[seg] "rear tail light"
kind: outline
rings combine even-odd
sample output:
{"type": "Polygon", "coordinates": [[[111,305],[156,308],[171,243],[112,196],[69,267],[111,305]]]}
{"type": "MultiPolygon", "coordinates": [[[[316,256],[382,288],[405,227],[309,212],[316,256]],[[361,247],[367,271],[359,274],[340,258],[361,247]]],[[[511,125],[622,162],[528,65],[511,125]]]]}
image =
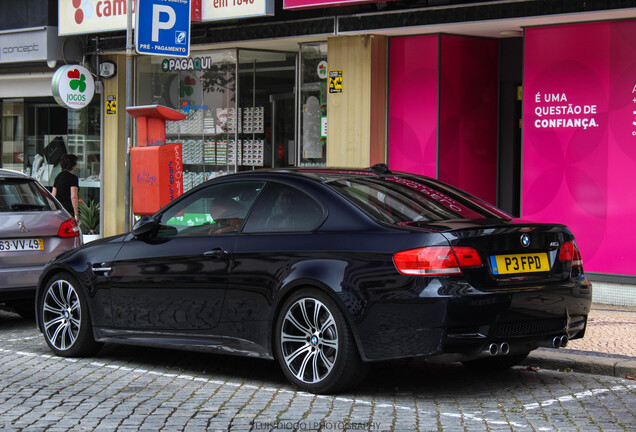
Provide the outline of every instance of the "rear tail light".
{"type": "Polygon", "coordinates": [[[70,219],[62,223],[58,231],[57,236],[65,238],[74,237],[79,237],[80,233],[80,229],[75,219],[70,219]]]}
{"type": "Polygon", "coordinates": [[[473,267],[478,267],[482,265],[481,259],[475,249],[467,247],[435,246],[408,250],[396,253],[393,258],[396,267],[399,272],[406,275],[453,275],[462,273],[462,268],[473,267]]]}
{"type": "Polygon", "coordinates": [[[559,256],[559,260],[563,262],[571,262],[572,267],[582,267],[582,258],[578,247],[574,241],[568,241],[562,245],[561,250],[559,256]]]}

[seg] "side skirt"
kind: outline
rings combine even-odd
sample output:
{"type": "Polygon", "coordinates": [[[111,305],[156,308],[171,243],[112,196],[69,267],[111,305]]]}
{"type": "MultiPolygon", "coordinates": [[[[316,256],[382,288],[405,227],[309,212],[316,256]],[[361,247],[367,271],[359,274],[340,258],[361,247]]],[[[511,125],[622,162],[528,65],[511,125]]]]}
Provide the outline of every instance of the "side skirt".
{"type": "Polygon", "coordinates": [[[160,333],[155,331],[147,332],[115,329],[95,328],[94,334],[96,341],[130,345],[191,351],[233,355],[274,360],[274,356],[263,347],[252,342],[240,339],[218,336],[196,336],[179,333],[160,333]]]}

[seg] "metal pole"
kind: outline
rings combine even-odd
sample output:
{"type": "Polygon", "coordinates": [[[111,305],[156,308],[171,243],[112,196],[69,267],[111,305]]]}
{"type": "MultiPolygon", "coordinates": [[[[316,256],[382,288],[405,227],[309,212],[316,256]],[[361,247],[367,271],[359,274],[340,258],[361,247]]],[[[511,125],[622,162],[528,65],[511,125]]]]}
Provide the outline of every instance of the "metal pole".
{"type": "MultiPolygon", "coordinates": [[[[104,143],[104,131],[105,113],[104,104],[105,92],[102,85],[102,93],[100,96],[100,141],[99,176],[98,180],[100,185],[99,190],[99,202],[100,206],[99,215],[99,234],[104,238],[104,181],[103,183],[104,175],[104,152],[105,148],[104,143]]],[[[95,40],[96,48],[96,70],[99,71],[99,59],[100,55],[99,44],[99,36],[96,36],[95,40]]]]}
{"type": "MultiPolygon", "coordinates": [[[[125,141],[126,145],[125,156],[125,217],[124,221],[125,232],[130,232],[130,192],[131,174],[130,159],[131,137],[131,116],[125,110],[125,141]]],[[[132,105],[132,58],[134,45],[133,45],[132,22],[132,10],[133,0],[127,0],[127,20],[126,43],[126,109],[132,105]]]]}
{"type": "MultiPolygon", "coordinates": [[[[239,148],[241,147],[239,144],[239,124],[242,124],[239,114],[239,94],[240,90],[239,81],[240,54],[239,49],[235,49],[235,60],[236,58],[235,67],[235,92],[234,96],[235,100],[234,106],[235,110],[235,119],[236,119],[234,139],[235,143],[235,156],[234,173],[240,172],[238,168],[240,164],[239,157],[239,148]]],[[[241,151],[242,154],[242,148],[241,151]]]]}

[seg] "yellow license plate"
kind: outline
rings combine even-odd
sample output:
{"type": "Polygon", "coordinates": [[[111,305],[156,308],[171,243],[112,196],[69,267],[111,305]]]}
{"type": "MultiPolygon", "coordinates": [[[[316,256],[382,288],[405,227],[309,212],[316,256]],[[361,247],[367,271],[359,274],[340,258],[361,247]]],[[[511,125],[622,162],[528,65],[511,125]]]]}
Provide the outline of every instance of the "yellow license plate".
{"type": "Polygon", "coordinates": [[[0,252],[32,251],[35,250],[44,250],[43,238],[36,238],[34,239],[0,239],[0,252]]]}
{"type": "Polygon", "coordinates": [[[542,272],[550,271],[547,253],[530,253],[528,254],[520,254],[500,255],[492,256],[490,257],[492,269],[494,274],[510,274],[519,273],[542,272]]]}

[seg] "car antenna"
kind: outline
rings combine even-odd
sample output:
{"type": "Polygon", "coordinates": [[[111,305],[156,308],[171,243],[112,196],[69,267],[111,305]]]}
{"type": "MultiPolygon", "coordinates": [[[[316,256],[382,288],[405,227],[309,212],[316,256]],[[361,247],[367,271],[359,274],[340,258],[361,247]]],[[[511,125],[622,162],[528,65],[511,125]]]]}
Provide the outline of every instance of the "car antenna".
{"type": "Polygon", "coordinates": [[[382,175],[390,174],[390,172],[387,164],[381,163],[379,164],[374,165],[369,169],[373,172],[377,174],[382,175]]]}

